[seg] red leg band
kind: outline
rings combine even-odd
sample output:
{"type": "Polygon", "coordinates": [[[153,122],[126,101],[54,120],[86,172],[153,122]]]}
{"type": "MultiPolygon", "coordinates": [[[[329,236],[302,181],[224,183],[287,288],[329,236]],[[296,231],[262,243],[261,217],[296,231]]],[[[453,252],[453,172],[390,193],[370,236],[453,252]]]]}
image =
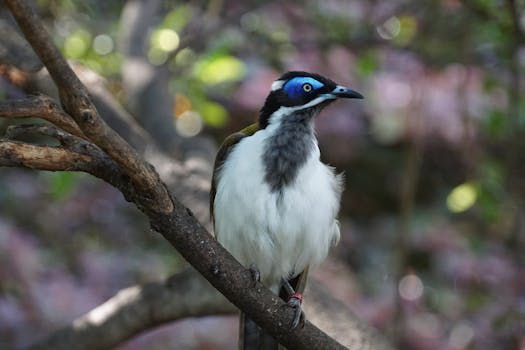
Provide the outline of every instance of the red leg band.
{"type": "Polygon", "coordinates": [[[303,297],[300,293],[294,293],[291,297],[291,298],[295,298],[299,300],[302,305],[303,297]]]}

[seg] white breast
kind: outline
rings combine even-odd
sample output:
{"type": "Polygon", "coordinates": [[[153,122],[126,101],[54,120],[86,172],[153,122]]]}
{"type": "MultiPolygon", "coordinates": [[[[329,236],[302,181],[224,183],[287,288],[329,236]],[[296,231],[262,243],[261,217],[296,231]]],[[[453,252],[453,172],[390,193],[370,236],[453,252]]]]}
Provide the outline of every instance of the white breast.
{"type": "Polygon", "coordinates": [[[245,266],[255,265],[261,274],[262,281],[269,287],[277,287],[282,277],[288,278],[297,275],[309,266],[316,266],[325,258],[331,245],[335,244],[339,239],[339,229],[336,217],[338,212],[341,192],[341,176],[336,176],[333,169],[320,162],[318,145],[315,144],[314,151],[299,172],[294,183],[287,186],[280,192],[272,192],[264,180],[264,170],[262,156],[264,141],[271,132],[270,128],[259,131],[252,136],[242,139],[234,148],[219,173],[214,204],[215,228],[217,239],[245,266]]]}

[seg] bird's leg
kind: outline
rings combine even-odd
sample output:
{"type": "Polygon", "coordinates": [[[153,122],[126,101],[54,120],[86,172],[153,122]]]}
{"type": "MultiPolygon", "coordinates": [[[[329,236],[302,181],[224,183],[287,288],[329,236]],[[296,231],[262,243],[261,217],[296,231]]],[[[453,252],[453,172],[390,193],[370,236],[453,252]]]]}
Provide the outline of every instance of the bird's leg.
{"type": "Polygon", "coordinates": [[[295,292],[289,281],[283,278],[282,280],[283,284],[283,287],[288,295],[291,295],[288,301],[287,300],[287,305],[294,309],[294,318],[291,326],[291,330],[295,329],[300,323],[303,324],[305,316],[301,308],[303,297],[300,293],[295,292]]]}
{"type": "Polygon", "coordinates": [[[254,285],[256,282],[260,282],[261,279],[260,272],[256,266],[254,265],[256,264],[252,264],[249,266],[249,270],[252,278],[254,282],[254,285]]]}

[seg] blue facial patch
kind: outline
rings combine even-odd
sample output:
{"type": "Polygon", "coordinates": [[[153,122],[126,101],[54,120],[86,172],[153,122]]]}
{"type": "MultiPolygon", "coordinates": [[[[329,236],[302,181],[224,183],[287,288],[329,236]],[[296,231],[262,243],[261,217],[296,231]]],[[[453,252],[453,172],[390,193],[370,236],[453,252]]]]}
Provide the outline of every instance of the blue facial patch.
{"type": "Polygon", "coordinates": [[[324,86],[322,83],[315,79],[310,77],[295,77],[286,82],[283,88],[287,95],[291,98],[296,98],[303,95],[307,95],[324,86]],[[303,90],[303,86],[308,83],[312,87],[311,91],[307,91],[303,90]]]}

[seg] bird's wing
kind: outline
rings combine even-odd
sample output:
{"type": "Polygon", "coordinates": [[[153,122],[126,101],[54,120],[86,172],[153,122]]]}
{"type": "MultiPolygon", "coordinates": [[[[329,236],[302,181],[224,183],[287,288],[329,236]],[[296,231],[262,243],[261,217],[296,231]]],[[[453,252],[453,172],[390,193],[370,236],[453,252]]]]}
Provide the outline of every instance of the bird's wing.
{"type": "Polygon", "coordinates": [[[212,220],[214,221],[214,211],[213,211],[216,192],[217,180],[218,172],[226,159],[233,148],[240,140],[244,138],[252,135],[259,130],[259,123],[254,123],[238,132],[235,133],[227,137],[221,145],[216,156],[215,160],[213,173],[210,194],[210,212],[212,220]]]}

